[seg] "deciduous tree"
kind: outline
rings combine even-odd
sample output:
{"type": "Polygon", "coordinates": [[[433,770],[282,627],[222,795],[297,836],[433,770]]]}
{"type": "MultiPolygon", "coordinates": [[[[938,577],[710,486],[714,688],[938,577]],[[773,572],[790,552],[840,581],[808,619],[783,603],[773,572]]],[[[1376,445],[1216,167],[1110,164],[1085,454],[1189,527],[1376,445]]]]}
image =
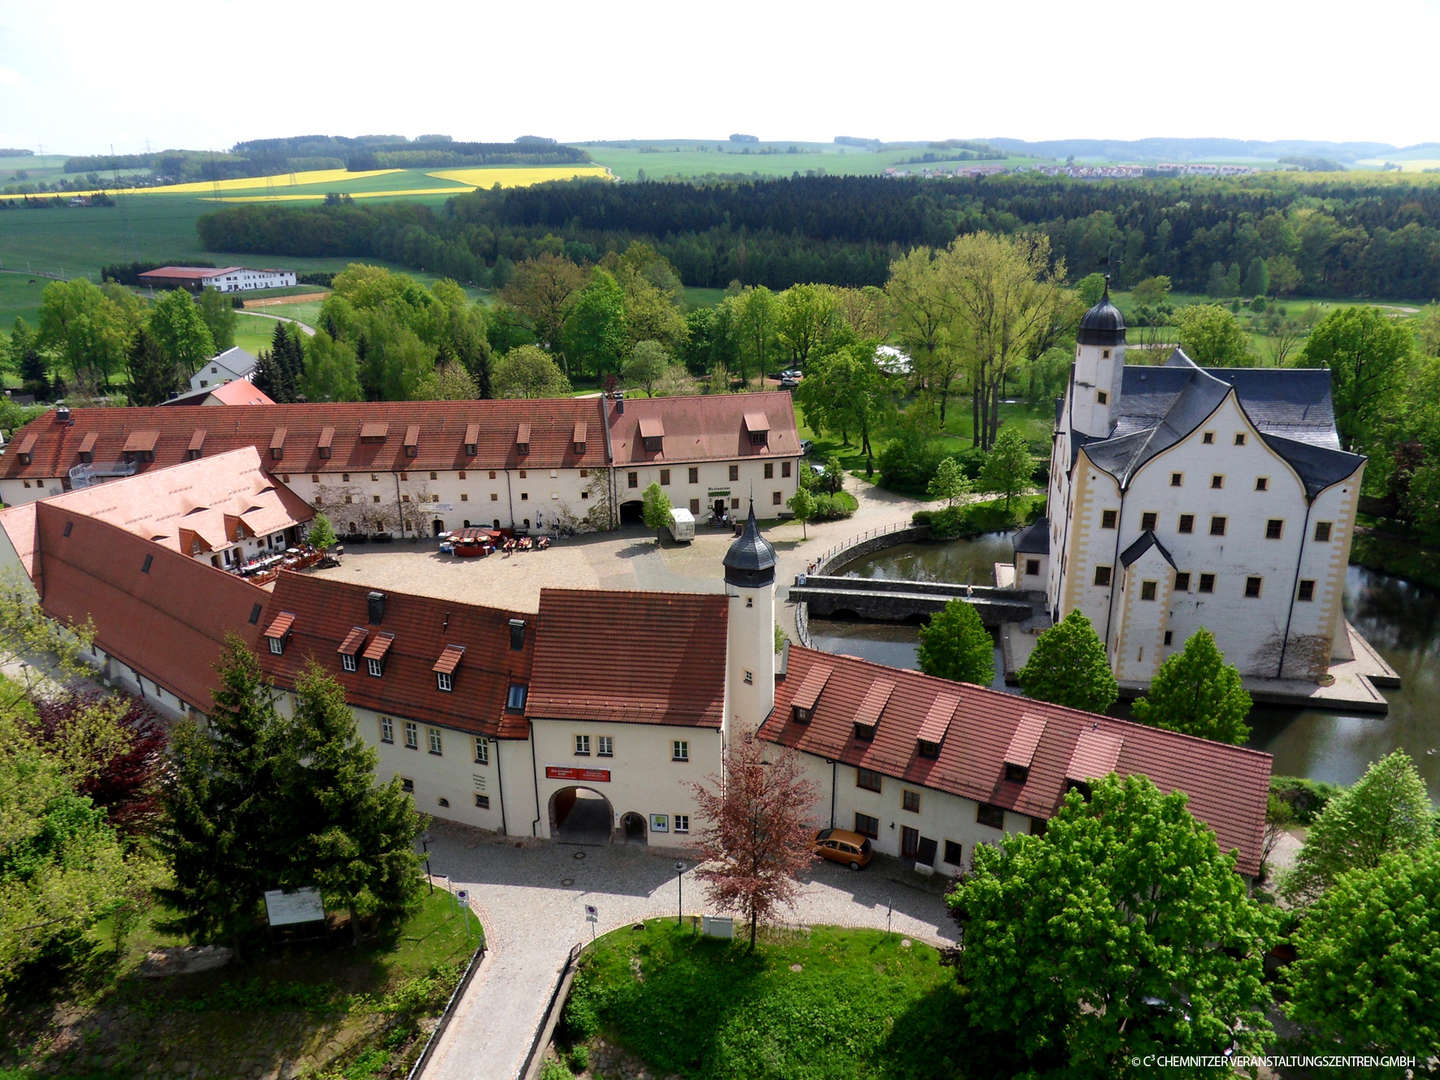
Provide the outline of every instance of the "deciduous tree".
{"type": "Polygon", "coordinates": [[[1001,429],[983,463],[978,483],[983,490],[1004,495],[1007,514],[1010,509],[1012,497],[1023,491],[1033,478],[1036,466],[1035,461],[1023,436],[1017,428],[1007,427],[1001,429]]]}
{"type": "Polygon", "coordinates": [[[1025,696],[1075,708],[1104,713],[1118,698],[1118,685],[1110,668],[1105,648],[1085,614],[1077,608],[1073,610],[1060,622],[1040,634],[1027,664],[1017,673],[1020,686],[1025,696]]]}
{"type": "Polygon", "coordinates": [[[149,314],[147,326],[162,356],[171,363],[182,376],[187,379],[209,358],[216,353],[212,337],[199,308],[187,292],[177,289],[163,293],[155,302],[149,314]]]}
{"type": "Polygon", "coordinates": [[[777,324],[779,342],[788,352],[789,361],[793,367],[803,369],[812,351],[831,335],[838,315],[835,296],[827,286],[810,284],[796,284],[785,290],[778,298],[777,324]]]}
{"type": "Polygon", "coordinates": [[[802,523],[802,540],[808,538],[807,522],[815,514],[816,502],[814,497],[804,485],[797,487],[796,493],[787,501],[787,505],[791,511],[795,519],[802,523]]]}
{"type": "Polygon", "coordinates": [[[976,844],[970,871],[947,899],[961,930],[961,942],[951,958],[968,993],[967,1010],[973,1026],[1014,1044],[1022,1058],[1015,1071],[1033,1075],[1126,1077],[1151,1075],[1145,1054],[1219,1054],[1234,1041],[1256,1053],[1271,1033],[1265,1013],[1271,996],[1263,980],[1263,957],[1274,922],[1273,912],[1250,898],[1231,854],[1221,854],[1213,833],[1189,813],[1183,793],[1162,794],[1147,777],[1097,778],[1088,799],[1072,790],[1042,836],[1011,832],[999,845],[976,844]]]}
{"type": "Polygon", "coordinates": [[[656,384],[663,378],[670,364],[670,355],[659,342],[652,340],[642,340],[635,345],[629,356],[622,365],[622,378],[627,385],[638,385],[645,390],[647,397],[653,397],[656,384]]]}
{"type": "Polygon", "coordinates": [[[1250,357],[1248,342],[1234,315],[1219,304],[1193,305],[1181,308],[1176,315],[1180,348],[1198,365],[1205,367],[1241,366],[1249,361],[1250,357]]]}
{"type": "Polygon", "coordinates": [[[217,354],[234,347],[238,316],[231,296],[214,289],[203,289],[196,301],[201,316],[210,333],[214,349],[217,354]]]}
{"type": "Polygon", "coordinates": [[[323,551],[337,544],[337,537],[330,519],[324,513],[316,513],[310,524],[307,537],[308,543],[323,551]]]}
{"type": "MultiPolygon", "coordinates": [[[[598,375],[617,374],[630,345],[625,314],[625,294],[616,279],[605,269],[596,269],[587,285],[574,299],[565,317],[562,334],[567,365],[573,363],[598,375]]],[[[498,372],[496,395],[500,397],[522,395],[507,395],[498,388],[498,372]]]]}
{"type": "MultiPolygon", "coordinates": [[[[323,330],[319,330],[305,343],[302,370],[296,371],[293,351],[287,345],[280,351],[272,350],[267,365],[274,373],[267,373],[266,381],[279,383],[282,396],[287,393],[286,387],[294,387],[290,397],[280,397],[275,400],[295,401],[299,395],[309,402],[359,401],[363,398],[356,352],[348,343],[335,340],[323,330]]],[[[285,336],[286,342],[294,342],[288,331],[285,336]]]]}
{"type": "Polygon", "coordinates": [[[1311,826],[1293,869],[1280,884],[1284,895],[1297,902],[1310,901],[1330,887],[1341,874],[1350,870],[1371,870],[1392,852],[1415,852],[1433,841],[1435,830],[1428,795],[1411,758],[1398,749],[1370,766],[1353,786],[1330,800],[1311,826]]]}
{"type": "Polygon", "coordinates": [[[97,387],[108,387],[109,377],[123,365],[132,329],[122,308],[89,280],[78,278],[47,285],[42,295],[38,341],[41,348],[52,351],[68,366],[79,383],[97,387]]]}
{"type": "Polygon", "coordinates": [[[538,342],[548,351],[554,353],[560,346],[562,333],[571,304],[585,284],[586,272],[572,261],[552,253],[544,253],[516,264],[514,275],[503,289],[502,298],[529,321],[538,342]]]}
{"type": "Polygon", "coordinates": [[[646,526],[656,531],[658,545],[661,532],[670,525],[672,507],[670,501],[658,482],[652,482],[644,491],[642,497],[642,518],[646,526]]]}
{"type": "Polygon", "coordinates": [[[884,290],[891,327],[918,367],[917,374],[929,393],[937,399],[941,423],[945,420],[948,401],[956,381],[964,369],[964,359],[952,343],[953,325],[956,317],[955,298],[951,291],[942,264],[932,248],[915,248],[892,263],[884,290]]]}
{"type": "Polygon", "coordinates": [[[497,398],[538,398],[566,396],[570,391],[570,384],[553,359],[537,346],[519,346],[496,360],[492,370],[492,387],[497,398]]]}
{"type": "Polygon", "coordinates": [[[706,895],[718,908],[736,910],[749,925],[749,947],[753,951],[758,923],[769,920],[780,907],[793,903],[800,889],[796,876],[813,862],[813,827],[806,818],[820,794],[816,785],[805,779],[799,755],[784,749],[767,761],[761,740],[734,741],[724,754],[724,776],[710,776],[705,783],[692,784],[702,823],[697,839],[706,863],[695,874],[706,883],[706,895]]]}
{"type": "Polygon", "coordinates": [[[1344,307],[1331,312],[1311,331],[1302,355],[1305,365],[1330,369],[1336,426],[1343,446],[1348,450],[1360,446],[1376,421],[1389,413],[1415,343],[1410,329],[1373,307],[1344,307]]]}
{"type": "Polygon", "coordinates": [[[952,599],[920,629],[918,655],[919,667],[925,674],[989,687],[994,679],[994,642],[973,606],[959,599],[952,599]]]}
{"type": "Polygon", "coordinates": [[[1251,707],[1251,699],[1236,668],[1226,663],[1209,630],[1202,628],[1190,637],[1182,651],[1167,658],[1161,665],[1147,693],[1133,701],[1132,712],[1137,720],[1158,727],[1195,736],[1240,745],[1248,739],[1249,728],[1245,721],[1251,707]]]}

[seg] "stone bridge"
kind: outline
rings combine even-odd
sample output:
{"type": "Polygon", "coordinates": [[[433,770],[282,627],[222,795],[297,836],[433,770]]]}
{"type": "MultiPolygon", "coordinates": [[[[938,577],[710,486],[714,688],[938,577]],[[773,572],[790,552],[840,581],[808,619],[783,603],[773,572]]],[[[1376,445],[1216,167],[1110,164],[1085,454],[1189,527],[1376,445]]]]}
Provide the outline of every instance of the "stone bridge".
{"type": "Polygon", "coordinates": [[[962,599],[974,607],[986,627],[997,627],[1005,623],[1022,622],[1045,614],[1045,597],[1042,592],[950,583],[833,576],[799,575],[788,591],[789,600],[808,605],[810,615],[824,617],[848,614],[858,618],[895,622],[920,620],[941,609],[952,599],[962,599]]]}

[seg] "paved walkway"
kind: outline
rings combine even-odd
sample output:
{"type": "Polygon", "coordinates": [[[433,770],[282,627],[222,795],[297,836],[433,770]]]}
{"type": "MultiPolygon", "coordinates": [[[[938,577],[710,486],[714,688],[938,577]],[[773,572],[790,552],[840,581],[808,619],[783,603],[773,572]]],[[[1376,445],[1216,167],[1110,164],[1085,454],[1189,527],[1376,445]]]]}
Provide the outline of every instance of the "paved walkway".
{"type": "MultiPolygon", "coordinates": [[[[644,918],[677,914],[677,876],[672,855],[651,855],[643,847],[574,845],[496,837],[460,826],[437,823],[431,828],[431,870],[467,891],[485,929],[489,952],[423,1074],[425,1080],[512,1080],[518,1075],[563,962],[573,945],[591,940],[583,906],[590,903],[599,909],[598,934],[644,918]]],[[[932,943],[952,943],[955,935],[937,883],[911,884],[893,860],[877,858],[867,870],[855,873],[834,863],[818,863],[806,875],[803,895],[788,922],[887,928],[887,917],[894,932],[932,943]]],[[[688,915],[708,911],[692,860],[685,859],[683,910],[688,915]]]]}

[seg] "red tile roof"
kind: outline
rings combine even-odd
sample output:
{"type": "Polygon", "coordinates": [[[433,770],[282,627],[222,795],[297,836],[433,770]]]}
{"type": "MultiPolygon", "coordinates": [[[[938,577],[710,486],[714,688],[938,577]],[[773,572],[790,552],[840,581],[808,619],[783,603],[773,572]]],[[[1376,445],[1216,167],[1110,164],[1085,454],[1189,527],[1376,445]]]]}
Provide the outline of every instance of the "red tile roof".
{"type": "Polygon", "coordinates": [[[875,679],[868,688],[853,717],[854,723],[860,726],[874,728],[878,723],[885,707],[895,688],[895,683],[888,679],[875,679]]]}
{"type": "Polygon", "coordinates": [[[210,390],[209,396],[218,404],[225,405],[272,405],[276,402],[246,379],[234,379],[210,390]]]}
{"type": "Polygon", "coordinates": [[[769,432],[769,423],[767,417],[763,412],[746,412],[743,419],[745,427],[750,433],[769,432]]]}
{"type": "Polygon", "coordinates": [[[369,624],[369,587],[282,571],[277,580],[267,614],[288,611],[296,615],[284,654],[260,653],[261,666],[278,685],[289,686],[310,657],[343,686],[350,704],[399,717],[432,723],[495,738],[526,738],[529,730],[523,715],[504,710],[510,684],[530,684],[534,633],[526,632],[523,649],[511,650],[510,619],[519,618],[533,624],[536,616],[386,590],[382,623],[369,624]],[[343,671],[338,652],[359,650],[363,639],[393,633],[381,677],[370,676],[364,663],[354,672],[343,671]],[[464,646],[464,654],[453,672],[453,692],[439,691],[434,670],[436,659],[451,645],[464,646]]]}
{"type": "Polygon", "coordinates": [[[833,669],[830,665],[816,664],[811,667],[798,687],[792,700],[792,706],[805,709],[813,707],[833,669]]]}
{"type": "Polygon", "coordinates": [[[140,274],[140,278],[210,278],[220,276],[240,270],[240,266],[233,266],[220,268],[181,266],[163,266],[140,274]]]}
{"type": "Polygon", "coordinates": [[[216,683],[215,666],[227,633],[237,633],[252,649],[258,640],[265,593],[230,574],[160,546],[103,521],[66,512],[65,508],[42,501],[35,506],[39,550],[36,558],[43,566],[42,606],[48,615],[65,622],[93,620],[98,645],[113,657],[202,711],[212,708],[211,692],[216,683]],[[72,527],[69,537],[63,534],[67,522],[72,527]]]}
{"type": "Polygon", "coordinates": [[[616,409],[617,402],[605,401],[613,461],[618,467],[661,460],[671,462],[798,457],[800,452],[792,397],[788,392],[767,392],[625,400],[623,415],[616,409]],[[752,445],[745,421],[746,414],[763,414],[769,426],[768,438],[759,445],[752,445]],[[652,420],[659,422],[664,434],[662,451],[646,451],[642,423],[652,420]]]}
{"type": "Polygon", "coordinates": [[[16,453],[0,458],[0,478],[58,478],[79,462],[79,444],[89,434],[95,432],[94,461],[119,461],[132,437],[154,449],[154,463],[138,463],[140,473],[185,461],[196,429],[206,429],[206,453],[213,454],[250,445],[260,451],[269,469],[286,472],[450,470],[483,466],[498,468],[604,468],[606,448],[596,440],[587,444],[585,453],[576,453],[572,436],[576,421],[601,422],[601,398],[582,399],[283,404],[275,405],[73,409],[70,424],[56,422],[54,411],[37,418],[17,434],[17,445],[35,435],[31,464],[23,464],[16,453]],[[401,439],[361,440],[362,428],[374,424],[388,433],[392,426],[417,424],[421,441],[416,458],[406,457],[401,439]],[[267,452],[277,427],[286,427],[284,462],[271,461],[267,452]],[[522,458],[515,446],[516,426],[523,421],[531,426],[530,453],[522,458]],[[330,457],[322,457],[319,451],[325,429],[333,429],[330,457]],[[467,441],[479,444],[474,458],[464,453],[467,441]]]}
{"type": "MultiPolygon", "coordinates": [[[[776,707],[761,729],[762,738],[921,785],[1038,818],[1051,817],[1066,792],[1067,773],[1079,745],[1087,752],[1103,738],[1117,744],[1116,773],[1147,775],[1161,790],[1186,792],[1191,812],[1214,830],[1222,850],[1237,850],[1239,871],[1252,875],[1259,870],[1271,761],[1268,754],[1040,702],[968,684],[961,684],[851,658],[791,647],[787,677],[776,685],[776,707]],[[920,729],[940,695],[958,694],[960,699],[937,758],[921,757],[916,743],[920,729]],[[872,742],[854,738],[855,712],[877,681],[895,682],[872,742]],[[810,671],[821,664],[834,667],[807,724],[794,722],[790,704],[810,671]],[[1012,745],[1029,738],[1034,719],[1043,720],[1025,782],[1005,781],[1005,762],[1012,745]]],[[[1085,758],[1098,765],[1109,759],[1085,758]]]]}
{"type": "Polygon", "coordinates": [[[159,434],[158,430],[133,431],[126,439],[121,450],[125,453],[136,452],[152,452],[158,442],[159,434]]]}
{"type": "Polygon", "coordinates": [[[933,744],[941,744],[944,739],[960,701],[960,695],[956,693],[942,692],[936,696],[921,725],[917,735],[917,740],[933,744]]]}
{"type": "Polygon", "coordinates": [[[1029,768],[1033,760],[1035,751],[1044,732],[1045,726],[1045,719],[1029,713],[1023,714],[1003,758],[1005,764],[1029,768]]]}
{"type": "Polygon", "coordinates": [[[699,594],[551,589],[541,589],[533,677],[526,713],[533,718],[591,720],[719,728],[723,719],[728,606],[724,594],[699,594]]]}
{"type": "Polygon", "coordinates": [[[465,652],[465,646],[447,644],[440,656],[432,667],[432,671],[445,674],[453,673],[460,662],[465,652]]]}
{"type": "Polygon", "coordinates": [[[295,615],[290,612],[280,612],[269,624],[263,635],[266,638],[283,638],[294,623],[295,615]]]}
{"type": "Polygon", "coordinates": [[[394,640],[394,634],[387,631],[378,631],[370,640],[363,652],[362,656],[367,660],[383,660],[389,651],[394,640]]]}
{"type": "Polygon", "coordinates": [[[1119,759],[1122,746],[1122,738],[1113,733],[1090,730],[1080,732],[1065,772],[1067,779],[1082,781],[1105,776],[1114,770],[1119,759]]]}

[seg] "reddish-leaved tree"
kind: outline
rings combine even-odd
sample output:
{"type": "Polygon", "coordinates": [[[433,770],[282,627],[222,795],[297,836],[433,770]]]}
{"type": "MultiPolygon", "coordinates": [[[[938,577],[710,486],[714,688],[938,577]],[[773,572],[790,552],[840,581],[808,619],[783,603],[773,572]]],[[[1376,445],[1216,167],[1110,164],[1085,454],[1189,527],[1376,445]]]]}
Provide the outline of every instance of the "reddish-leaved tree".
{"type": "Polygon", "coordinates": [[[732,745],[725,755],[726,777],[710,776],[704,783],[692,784],[703,822],[697,838],[707,864],[697,871],[711,902],[723,909],[737,910],[750,924],[749,948],[754,948],[758,922],[769,918],[779,906],[792,904],[800,888],[795,876],[812,863],[814,826],[806,817],[819,796],[818,786],[803,778],[801,759],[794,751],[774,749],[773,760],[767,761],[759,739],[732,745]]]}

